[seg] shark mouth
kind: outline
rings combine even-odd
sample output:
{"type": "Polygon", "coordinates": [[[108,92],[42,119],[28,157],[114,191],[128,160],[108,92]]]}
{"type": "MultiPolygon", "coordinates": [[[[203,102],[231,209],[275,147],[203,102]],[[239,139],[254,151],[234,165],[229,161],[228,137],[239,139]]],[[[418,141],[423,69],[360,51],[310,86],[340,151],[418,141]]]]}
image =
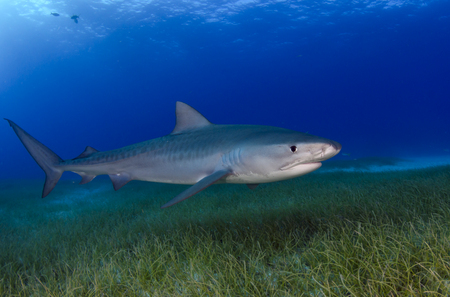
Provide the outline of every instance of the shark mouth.
{"type": "Polygon", "coordinates": [[[300,165],[305,165],[320,164],[321,166],[321,162],[314,162],[306,163],[302,163],[302,161],[297,161],[292,163],[291,163],[284,166],[279,169],[282,170],[287,170],[300,165]]]}

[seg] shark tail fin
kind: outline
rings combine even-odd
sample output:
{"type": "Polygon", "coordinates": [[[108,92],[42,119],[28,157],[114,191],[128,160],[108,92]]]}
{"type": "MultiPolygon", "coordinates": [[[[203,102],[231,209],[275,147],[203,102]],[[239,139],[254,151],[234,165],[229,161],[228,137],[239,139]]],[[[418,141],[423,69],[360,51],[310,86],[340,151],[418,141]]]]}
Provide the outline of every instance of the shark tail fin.
{"type": "Polygon", "coordinates": [[[64,170],[60,169],[57,165],[63,161],[61,158],[44,145],[34,138],[29,134],[13,122],[10,120],[6,119],[10,125],[25,147],[30,154],[37,163],[44,171],[46,175],[46,178],[42,195],[42,198],[46,197],[53,189],[59,180],[64,170]]]}

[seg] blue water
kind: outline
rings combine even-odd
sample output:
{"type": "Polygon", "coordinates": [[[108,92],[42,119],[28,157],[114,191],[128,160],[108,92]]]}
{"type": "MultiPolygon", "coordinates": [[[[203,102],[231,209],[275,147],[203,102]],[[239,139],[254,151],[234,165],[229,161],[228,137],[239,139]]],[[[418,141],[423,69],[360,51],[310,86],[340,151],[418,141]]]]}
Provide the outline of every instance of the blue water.
{"type": "MultiPolygon", "coordinates": [[[[109,150],[170,133],[175,123],[174,111],[177,100],[190,104],[215,124],[258,124],[278,126],[306,132],[338,141],[343,145],[342,153],[350,154],[352,158],[371,156],[450,156],[450,1],[285,1],[281,0],[197,1],[140,0],[126,1],[99,0],[71,1],[17,0],[0,2],[0,115],[13,121],[65,159],[77,156],[89,145],[99,150],[109,150]],[[80,15],[78,24],[69,18],[74,14],[80,15]],[[58,12],[60,16],[52,16],[50,12],[58,12]]],[[[43,172],[35,163],[5,121],[0,127],[0,178],[43,178],[43,172]]],[[[345,159],[349,156],[341,154],[334,159],[345,159]]]]}

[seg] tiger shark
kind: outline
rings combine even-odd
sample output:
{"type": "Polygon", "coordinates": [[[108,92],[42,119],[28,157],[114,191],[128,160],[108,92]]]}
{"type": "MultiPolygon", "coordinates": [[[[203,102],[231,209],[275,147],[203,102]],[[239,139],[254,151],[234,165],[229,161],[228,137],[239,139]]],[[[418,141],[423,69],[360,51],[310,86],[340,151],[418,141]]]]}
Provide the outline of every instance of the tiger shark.
{"type": "Polygon", "coordinates": [[[30,154],[46,174],[42,197],[46,197],[54,188],[64,171],[73,171],[82,177],[80,184],[85,184],[91,181],[98,175],[109,175],[116,191],[132,180],[192,185],[160,208],[165,208],[185,200],[213,184],[220,183],[246,184],[252,190],[259,184],[284,180],[307,174],[319,168],[324,161],[338,154],[342,146],[337,142],[320,137],[287,129],[269,126],[251,125],[214,125],[195,109],[184,103],[176,102],[176,125],[172,132],[168,135],[110,151],[99,151],[89,146],[76,158],[64,160],[21,128],[11,120],[6,119],[30,154]]]}

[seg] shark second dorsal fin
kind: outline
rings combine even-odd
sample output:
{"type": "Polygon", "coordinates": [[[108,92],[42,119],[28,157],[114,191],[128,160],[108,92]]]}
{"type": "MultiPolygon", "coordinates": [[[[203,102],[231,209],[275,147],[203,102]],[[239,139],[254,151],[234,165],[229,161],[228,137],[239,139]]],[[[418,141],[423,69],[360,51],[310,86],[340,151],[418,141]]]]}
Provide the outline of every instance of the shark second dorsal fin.
{"type": "Polygon", "coordinates": [[[179,134],[184,132],[190,130],[201,128],[213,124],[208,121],[205,117],[196,110],[190,106],[182,102],[178,101],[176,103],[176,124],[174,129],[170,134],[179,134]]]}
{"type": "Polygon", "coordinates": [[[88,157],[97,152],[99,151],[89,146],[87,146],[83,152],[77,157],[72,160],[83,158],[84,158],[88,157]]]}

